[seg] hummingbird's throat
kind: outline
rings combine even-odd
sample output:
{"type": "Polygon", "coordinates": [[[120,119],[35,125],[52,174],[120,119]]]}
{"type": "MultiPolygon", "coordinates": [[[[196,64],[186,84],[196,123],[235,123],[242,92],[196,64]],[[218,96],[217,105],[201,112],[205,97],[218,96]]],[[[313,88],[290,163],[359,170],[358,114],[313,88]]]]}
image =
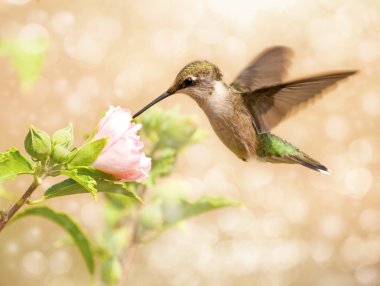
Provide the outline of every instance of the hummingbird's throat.
{"type": "Polygon", "coordinates": [[[224,113],[229,114],[229,110],[230,112],[232,107],[230,100],[231,99],[229,93],[228,87],[226,86],[224,82],[220,81],[214,81],[213,84],[213,90],[210,96],[207,98],[206,103],[207,107],[217,114],[221,114],[224,113]]]}

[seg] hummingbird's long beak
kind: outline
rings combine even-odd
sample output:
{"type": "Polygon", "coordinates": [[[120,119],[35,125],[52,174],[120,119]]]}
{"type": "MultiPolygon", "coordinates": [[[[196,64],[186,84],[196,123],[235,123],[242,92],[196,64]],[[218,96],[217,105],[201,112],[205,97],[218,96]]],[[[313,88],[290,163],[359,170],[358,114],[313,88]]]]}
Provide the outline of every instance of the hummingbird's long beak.
{"type": "Polygon", "coordinates": [[[172,93],[168,91],[167,91],[161,95],[151,102],[144,107],[132,116],[135,118],[154,105],[167,97],[171,95],[172,95],[172,93]]]}

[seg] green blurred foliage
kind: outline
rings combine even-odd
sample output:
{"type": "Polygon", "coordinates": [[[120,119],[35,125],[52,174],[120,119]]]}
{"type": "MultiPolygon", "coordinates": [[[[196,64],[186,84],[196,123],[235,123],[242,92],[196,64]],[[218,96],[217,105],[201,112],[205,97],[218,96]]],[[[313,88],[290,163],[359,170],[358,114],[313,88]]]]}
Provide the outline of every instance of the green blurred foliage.
{"type": "Polygon", "coordinates": [[[111,257],[104,261],[103,261],[101,269],[101,278],[103,282],[107,285],[113,285],[118,282],[122,274],[122,267],[117,257],[111,257]]]}
{"type": "Polygon", "coordinates": [[[189,116],[184,116],[176,109],[165,112],[158,108],[152,108],[146,112],[135,122],[143,124],[142,134],[145,138],[144,142],[148,149],[147,153],[152,159],[152,168],[150,172],[149,179],[144,183],[152,187],[156,182],[157,178],[169,175],[173,170],[177,156],[183,149],[192,144],[194,144],[206,137],[206,133],[197,127],[193,119],[189,116]]]}
{"type": "Polygon", "coordinates": [[[46,190],[42,199],[28,203],[35,204],[54,198],[83,193],[90,193],[95,197],[98,192],[104,193],[105,225],[95,234],[96,240],[90,243],[79,226],[67,215],[45,207],[32,207],[16,215],[16,219],[31,215],[41,216],[59,224],[70,236],[82,255],[91,275],[95,275],[95,256],[99,261],[99,278],[107,285],[116,285],[123,274],[121,261],[125,260],[125,253],[130,253],[129,249],[135,248],[138,244],[150,242],[166,230],[194,216],[223,207],[240,205],[235,200],[223,197],[212,197],[202,196],[195,200],[189,200],[186,196],[181,182],[175,182],[160,184],[160,178],[172,175],[177,158],[188,146],[197,142],[204,137],[205,133],[199,130],[192,119],[175,110],[166,112],[156,108],[145,113],[139,122],[143,124],[142,135],[146,148],[146,153],[152,160],[152,167],[149,177],[141,183],[133,182],[122,182],[90,166],[97,158],[106,144],[106,139],[88,141],[78,148],[73,147],[73,129],[71,125],[56,132],[52,136],[41,130],[31,128],[25,140],[25,148],[34,160],[24,157],[17,149],[12,148],[0,155],[0,180],[12,179],[19,174],[29,174],[34,176],[36,184],[40,184],[41,179],[47,176],[63,175],[69,178],[52,186],[46,190]]]}
{"type": "Polygon", "coordinates": [[[6,56],[10,58],[11,64],[18,74],[20,78],[20,85],[22,90],[26,91],[30,89],[40,74],[43,66],[44,61],[49,45],[49,40],[45,38],[30,38],[32,39],[12,40],[0,40],[0,56],[2,55],[6,56]]]}
{"type": "Polygon", "coordinates": [[[153,108],[143,114],[141,118],[136,120],[136,122],[141,123],[144,127],[142,131],[148,140],[146,143],[151,145],[150,150],[151,153],[164,150],[171,149],[178,153],[187,146],[198,142],[205,137],[206,133],[198,128],[197,127],[194,121],[190,116],[186,116],[180,113],[178,109],[174,109],[169,111],[164,111],[158,108],[153,108]]]}
{"type": "Polygon", "coordinates": [[[94,274],[95,269],[95,265],[93,252],[91,248],[91,244],[89,240],[78,225],[72,220],[70,216],[64,213],[54,211],[50,208],[46,207],[33,207],[25,210],[19,213],[14,217],[13,221],[14,221],[27,216],[39,216],[47,219],[60,225],[70,236],[80,251],[83,258],[86,264],[88,270],[90,274],[94,274]]]}
{"type": "MultiPolygon", "coordinates": [[[[122,263],[128,250],[141,243],[146,243],[157,237],[165,230],[191,217],[219,208],[239,205],[235,200],[219,197],[201,197],[193,201],[187,200],[180,183],[160,185],[160,178],[172,175],[177,158],[189,145],[199,142],[206,135],[196,125],[192,118],[181,114],[178,110],[166,111],[159,109],[151,109],[135,122],[143,124],[142,135],[146,153],[152,160],[152,166],[149,177],[141,183],[124,183],[90,166],[106,146],[107,139],[91,140],[91,135],[81,147],[73,147],[74,140],[72,124],[57,131],[51,136],[44,131],[31,127],[25,139],[25,149],[33,159],[28,158],[14,148],[0,154],[0,181],[12,179],[18,175],[27,174],[34,176],[34,183],[38,186],[44,177],[64,175],[67,179],[48,188],[42,199],[28,203],[33,204],[40,203],[52,198],[83,193],[90,193],[95,197],[99,191],[104,193],[105,224],[95,235],[96,239],[92,242],[88,239],[79,226],[66,214],[57,212],[47,207],[31,207],[17,214],[13,220],[28,216],[40,216],[55,222],[67,232],[81,253],[91,276],[95,274],[96,256],[99,262],[99,276],[105,285],[114,285],[118,283],[123,273],[122,263]]],[[[10,41],[0,40],[0,54],[9,57],[12,65],[19,75],[22,90],[28,90],[40,74],[49,44],[48,39],[34,39],[10,41]]],[[[7,199],[15,199],[1,188],[0,197],[7,199]]]]}
{"type": "Polygon", "coordinates": [[[125,252],[135,244],[147,243],[158,237],[162,232],[194,216],[216,209],[229,206],[239,206],[238,202],[232,199],[221,197],[209,197],[203,196],[193,202],[186,198],[181,182],[176,182],[160,184],[159,179],[168,176],[173,172],[178,155],[190,145],[199,142],[207,134],[198,128],[191,117],[183,115],[177,110],[165,111],[157,108],[149,110],[136,122],[143,124],[142,135],[148,156],[152,157],[152,168],[148,178],[140,184],[134,183],[128,183],[129,190],[138,194],[145,201],[143,205],[124,197],[110,193],[106,194],[105,214],[106,218],[106,226],[98,236],[98,249],[102,249],[100,257],[101,263],[101,279],[107,285],[116,285],[119,280],[118,270],[120,266],[119,262],[125,252]],[[145,195],[147,191],[150,194],[148,200],[145,195]]]}
{"type": "Polygon", "coordinates": [[[169,228],[177,225],[185,220],[197,215],[216,209],[229,206],[239,206],[240,203],[230,198],[224,197],[220,197],[202,196],[196,200],[192,201],[187,199],[183,191],[184,188],[180,182],[171,182],[157,188],[151,198],[149,205],[144,206],[141,210],[138,217],[138,239],[140,242],[151,241],[151,238],[155,238],[164,231],[169,228]]]}

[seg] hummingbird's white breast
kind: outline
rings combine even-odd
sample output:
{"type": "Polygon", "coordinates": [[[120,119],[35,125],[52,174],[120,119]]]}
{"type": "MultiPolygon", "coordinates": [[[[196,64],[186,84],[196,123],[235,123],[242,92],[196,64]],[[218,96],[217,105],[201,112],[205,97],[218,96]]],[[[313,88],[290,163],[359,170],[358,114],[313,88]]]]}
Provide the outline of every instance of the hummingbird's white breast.
{"type": "Polygon", "coordinates": [[[219,116],[223,116],[223,114],[227,114],[231,112],[232,112],[232,106],[231,101],[229,97],[229,91],[227,86],[221,81],[214,81],[213,86],[213,90],[211,94],[207,99],[206,104],[210,107],[208,108],[213,109],[213,112],[219,114],[219,116]]]}
{"type": "Polygon", "coordinates": [[[244,160],[248,159],[253,155],[255,148],[254,149],[256,135],[251,122],[251,118],[248,112],[244,112],[241,108],[236,109],[233,103],[234,97],[240,96],[231,92],[226,84],[221,81],[214,81],[213,86],[213,90],[210,95],[200,105],[206,114],[215,132],[224,144],[240,158],[244,160]]]}

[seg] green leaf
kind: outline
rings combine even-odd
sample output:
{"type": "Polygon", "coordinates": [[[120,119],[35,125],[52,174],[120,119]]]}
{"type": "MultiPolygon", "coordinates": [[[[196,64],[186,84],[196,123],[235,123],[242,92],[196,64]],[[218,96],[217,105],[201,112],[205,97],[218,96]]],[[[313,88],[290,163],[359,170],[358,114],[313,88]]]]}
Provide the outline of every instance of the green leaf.
{"type": "Polygon", "coordinates": [[[83,187],[95,197],[98,190],[94,187],[98,184],[97,183],[94,178],[88,175],[80,174],[79,174],[77,169],[72,169],[74,170],[61,170],[60,173],[67,176],[75,181],[83,187]]]}
{"type": "Polygon", "coordinates": [[[43,161],[47,159],[51,153],[51,139],[49,135],[45,132],[34,127],[35,126],[30,126],[29,131],[24,141],[25,150],[34,158],[39,160],[43,160],[43,161]]]}
{"type": "Polygon", "coordinates": [[[5,152],[0,154],[0,182],[6,180],[10,180],[21,174],[33,174],[33,162],[23,155],[20,151],[15,148],[10,148],[5,152]]]}
{"type": "MultiPolygon", "coordinates": [[[[105,198],[107,203],[106,208],[108,206],[121,214],[123,213],[121,212],[128,214],[132,213],[137,202],[141,203],[142,201],[140,197],[138,200],[131,200],[128,196],[124,196],[117,194],[111,193],[107,192],[109,193],[105,193],[105,198]]],[[[130,188],[130,186],[126,186],[125,188],[129,191],[135,194],[137,194],[136,190],[130,188]]]]}
{"type": "Polygon", "coordinates": [[[212,197],[204,196],[193,202],[187,200],[180,196],[174,196],[169,193],[165,192],[164,196],[161,196],[154,198],[152,203],[144,207],[139,214],[138,219],[138,241],[146,243],[158,237],[162,232],[171,227],[174,226],[183,221],[198,215],[220,208],[232,206],[238,206],[242,205],[238,201],[225,197],[212,197]]]}
{"type": "Polygon", "coordinates": [[[71,237],[75,243],[79,250],[86,264],[88,270],[91,275],[95,274],[94,273],[95,267],[93,253],[91,247],[90,242],[75,221],[72,220],[67,214],[55,211],[50,208],[46,207],[36,207],[27,209],[22,212],[17,214],[12,221],[31,215],[43,217],[52,221],[56,223],[62,227],[71,237]]]}
{"type": "Polygon", "coordinates": [[[107,143],[108,138],[102,138],[97,140],[86,143],[79,148],[75,153],[71,159],[69,163],[70,166],[87,166],[91,165],[95,161],[102,151],[106,145],[107,143]]]}
{"type": "MultiPolygon", "coordinates": [[[[54,185],[47,189],[44,195],[45,199],[48,199],[63,196],[86,193],[89,191],[80,184],[72,179],[68,179],[54,185]]],[[[130,197],[136,200],[141,202],[141,198],[133,191],[129,190],[127,183],[118,182],[105,180],[97,180],[97,184],[96,187],[98,192],[112,193],[130,197]]]]}
{"type": "Polygon", "coordinates": [[[43,38],[39,38],[18,40],[14,41],[8,40],[0,40],[0,55],[8,56],[11,60],[12,67],[17,71],[21,81],[21,87],[23,91],[27,90],[31,87],[38,77],[41,71],[49,44],[49,40],[47,38],[43,38]]]}
{"type": "Polygon", "coordinates": [[[113,180],[118,181],[118,179],[114,178],[114,177],[99,170],[91,166],[80,166],[75,168],[79,174],[94,177],[97,181],[97,179],[101,179],[113,181],[113,180]]]}
{"type": "Polygon", "coordinates": [[[164,222],[163,223],[164,227],[169,227],[182,221],[203,213],[213,210],[225,207],[234,206],[238,206],[241,204],[239,202],[230,198],[224,197],[215,197],[203,196],[194,202],[190,202],[186,199],[182,199],[177,202],[170,202],[162,203],[163,215],[164,222]]]}

